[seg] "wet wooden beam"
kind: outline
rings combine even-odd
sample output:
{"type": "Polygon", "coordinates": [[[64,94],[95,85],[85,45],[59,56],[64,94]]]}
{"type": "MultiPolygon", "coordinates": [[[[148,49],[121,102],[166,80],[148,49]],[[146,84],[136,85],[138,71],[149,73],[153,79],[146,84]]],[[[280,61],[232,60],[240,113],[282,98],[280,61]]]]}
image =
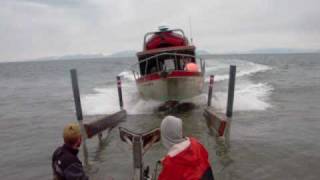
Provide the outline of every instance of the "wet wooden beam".
{"type": "Polygon", "coordinates": [[[207,124],[208,128],[214,131],[216,136],[221,137],[219,136],[224,136],[227,131],[227,129],[229,126],[229,120],[224,114],[220,114],[216,113],[211,110],[207,108],[204,111],[203,116],[205,117],[207,124]]]}
{"type": "Polygon", "coordinates": [[[91,122],[84,124],[88,137],[89,138],[91,138],[96,135],[100,133],[101,133],[107,129],[116,127],[117,125],[125,120],[127,114],[125,110],[122,110],[118,112],[110,115],[105,116],[91,122]]]}

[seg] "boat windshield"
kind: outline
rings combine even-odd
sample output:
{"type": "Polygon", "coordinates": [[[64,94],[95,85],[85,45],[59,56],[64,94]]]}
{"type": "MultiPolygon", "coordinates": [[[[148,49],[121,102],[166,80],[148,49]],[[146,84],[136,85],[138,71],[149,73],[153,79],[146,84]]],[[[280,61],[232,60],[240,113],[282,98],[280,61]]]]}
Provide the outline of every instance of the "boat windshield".
{"type": "MultiPolygon", "coordinates": [[[[139,77],[154,73],[165,71],[169,72],[174,70],[181,71],[185,71],[188,63],[192,63],[196,64],[197,63],[196,58],[196,56],[189,54],[169,53],[162,53],[157,55],[151,56],[149,57],[139,61],[133,71],[134,71],[135,76],[138,75],[139,77]]],[[[204,70],[204,63],[200,57],[200,67],[199,72],[203,72],[204,70]]]]}

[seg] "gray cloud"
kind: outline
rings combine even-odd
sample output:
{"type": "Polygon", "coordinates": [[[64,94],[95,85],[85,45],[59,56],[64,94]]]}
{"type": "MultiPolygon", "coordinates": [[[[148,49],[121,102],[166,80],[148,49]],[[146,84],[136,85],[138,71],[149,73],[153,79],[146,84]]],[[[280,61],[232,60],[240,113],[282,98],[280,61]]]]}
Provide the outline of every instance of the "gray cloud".
{"type": "Polygon", "coordinates": [[[137,1],[129,0],[109,1],[99,0],[5,0],[0,5],[0,60],[22,59],[78,53],[110,53],[130,49],[140,50],[143,36],[146,31],[153,30],[159,25],[163,23],[182,28],[189,34],[188,18],[192,20],[192,31],[196,45],[201,48],[214,52],[244,51],[257,48],[320,48],[320,26],[318,22],[320,18],[320,1],[314,0],[268,0],[263,1],[251,0],[223,0],[213,1],[209,0],[187,1],[179,0],[175,1],[167,0],[141,0],[137,1]]]}

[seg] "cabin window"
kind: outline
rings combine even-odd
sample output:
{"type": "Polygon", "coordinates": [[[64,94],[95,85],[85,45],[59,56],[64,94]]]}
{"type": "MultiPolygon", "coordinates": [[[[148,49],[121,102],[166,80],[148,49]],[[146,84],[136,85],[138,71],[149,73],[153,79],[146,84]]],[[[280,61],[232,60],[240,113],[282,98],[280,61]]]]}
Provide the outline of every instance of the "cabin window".
{"type": "Polygon", "coordinates": [[[166,71],[175,70],[175,66],[174,59],[167,59],[164,61],[164,65],[163,69],[168,70],[166,71]]]}
{"type": "Polygon", "coordinates": [[[191,62],[192,62],[192,58],[190,57],[186,57],[181,59],[180,58],[180,62],[181,68],[179,69],[184,70],[186,66],[186,64],[187,64],[191,62]]]}
{"type": "Polygon", "coordinates": [[[140,63],[140,72],[142,76],[163,71],[167,71],[178,70],[184,71],[185,69],[186,64],[192,62],[196,63],[194,57],[190,57],[194,54],[194,52],[184,51],[181,52],[176,52],[179,54],[168,54],[157,56],[146,61],[144,61],[143,60],[146,58],[151,58],[149,57],[154,56],[154,54],[147,56],[141,57],[140,56],[139,61],[143,61],[140,63]],[[178,55],[181,54],[186,54],[186,56],[182,55],[178,55]],[[190,55],[192,55],[191,56],[187,56],[190,55]]]}

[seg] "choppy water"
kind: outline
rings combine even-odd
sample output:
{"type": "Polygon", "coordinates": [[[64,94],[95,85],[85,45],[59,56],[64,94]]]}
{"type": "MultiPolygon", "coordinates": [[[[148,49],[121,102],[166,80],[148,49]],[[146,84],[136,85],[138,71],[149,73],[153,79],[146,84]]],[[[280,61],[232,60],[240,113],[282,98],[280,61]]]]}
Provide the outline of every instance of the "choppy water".
{"type": "MultiPolygon", "coordinates": [[[[215,153],[217,148],[212,137],[208,133],[207,129],[201,114],[206,101],[206,88],[203,94],[190,100],[196,103],[197,107],[194,111],[177,115],[184,119],[184,125],[185,133],[199,138],[209,151],[212,165],[217,179],[318,179],[320,173],[317,169],[320,165],[320,140],[320,123],[319,119],[320,99],[320,54],[295,54],[290,55],[238,55],[210,56],[207,60],[207,76],[215,74],[214,95],[213,104],[218,111],[225,112],[228,69],[229,64],[237,64],[237,80],[235,96],[235,110],[231,134],[232,146],[229,155],[233,162],[227,166],[223,165],[215,153]]],[[[62,143],[61,132],[64,124],[75,120],[69,72],[69,68],[78,68],[83,109],[86,115],[97,115],[114,112],[119,109],[115,80],[117,74],[122,75],[125,106],[129,114],[128,121],[121,125],[134,130],[143,131],[159,126],[162,116],[152,112],[159,102],[142,100],[138,97],[133,78],[128,69],[136,60],[132,59],[101,59],[97,60],[84,60],[62,61],[7,63],[0,63],[0,173],[3,179],[51,179],[50,159],[53,149],[62,143]]],[[[92,178],[99,179],[109,176],[119,179],[129,179],[132,163],[131,150],[119,140],[118,131],[114,129],[105,143],[100,147],[95,139],[89,142],[90,160],[92,167],[89,172],[92,178]]],[[[156,144],[146,155],[146,164],[154,166],[156,160],[166,153],[161,144],[156,144]]]]}

